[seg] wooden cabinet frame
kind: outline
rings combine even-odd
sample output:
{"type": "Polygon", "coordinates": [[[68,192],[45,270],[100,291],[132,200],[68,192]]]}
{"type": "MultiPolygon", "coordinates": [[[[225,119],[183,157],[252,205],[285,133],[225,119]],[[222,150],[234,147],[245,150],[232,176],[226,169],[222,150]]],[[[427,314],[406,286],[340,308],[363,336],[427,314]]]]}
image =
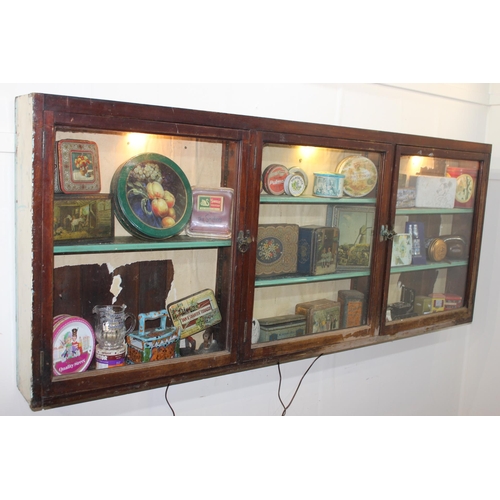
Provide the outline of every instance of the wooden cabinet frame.
{"type": "MultiPolygon", "coordinates": [[[[18,386],[33,410],[48,408],[88,401],[241,371],[394,340],[472,321],[482,233],[491,147],[484,144],[341,127],[110,101],[40,94],[19,97],[16,106],[17,119],[16,180],[17,262],[18,386]],[[207,355],[129,366],[114,370],[96,370],[60,377],[52,375],[52,335],[55,255],[53,233],[54,150],[58,131],[131,132],[217,141],[222,147],[221,185],[234,187],[233,237],[229,243],[216,249],[217,286],[215,291],[224,317],[221,337],[224,343],[220,351],[207,355]],[[375,224],[376,228],[393,226],[396,214],[397,164],[402,154],[436,155],[440,153],[454,158],[478,161],[479,166],[464,306],[457,310],[401,322],[386,322],[383,312],[387,304],[391,257],[391,242],[378,237],[374,239],[370,279],[364,284],[370,291],[366,325],[349,330],[347,337],[331,332],[255,345],[250,342],[255,279],[256,238],[258,222],[262,151],[265,143],[356,149],[381,154],[382,160],[378,183],[375,224]],[[242,251],[237,242],[240,235],[248,235],[248,251],[242,251]]],[[[139,244],[141,251],[168,248],[168,243],[139,244]]],[[[105,252],[114,253],[111,245],[105,252]]],[[[128,251],[135,252],[137,248],[130,246],[128,251]]],[[[77,252],[85,253],[85,246],[77,252]]]]}

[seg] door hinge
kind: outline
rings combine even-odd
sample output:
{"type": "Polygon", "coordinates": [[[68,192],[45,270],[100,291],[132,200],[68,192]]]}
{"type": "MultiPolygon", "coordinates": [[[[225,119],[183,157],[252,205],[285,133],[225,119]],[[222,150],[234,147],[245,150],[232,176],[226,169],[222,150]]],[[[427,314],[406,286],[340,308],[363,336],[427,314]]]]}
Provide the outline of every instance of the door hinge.
{"type": "Polygon", "coordinates": [[[248,322],[245,322],[244,326],[244,330],[243,339],[244,343],[246,343],[247,338],[248,322]]]}
{"type": "Polygon", "coordinates": [[[43,376],[44,366],[44,351],[40,351],[40,376],[43,376]]]}

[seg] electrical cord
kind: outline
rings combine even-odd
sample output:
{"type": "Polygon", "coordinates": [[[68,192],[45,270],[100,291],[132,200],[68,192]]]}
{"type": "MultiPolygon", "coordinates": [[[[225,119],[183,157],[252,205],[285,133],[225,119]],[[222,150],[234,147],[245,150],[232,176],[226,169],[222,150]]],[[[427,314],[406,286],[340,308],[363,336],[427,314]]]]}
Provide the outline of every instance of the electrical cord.
{"type": "MultiPolygon", "coordinates": [[[[321,354],[315,358],[302,376],[292,397],[288,405],[285,406],[280,394],[281,390],[282,377],[279,359],[277,363],[279,377],[278,394],[278,398],[283,408],[282,416],[285,416],[288,409],[293,402],[297,394],[303,380],[312,367],[315,363],[322,355],[321,354]]],[[[173,416],[176,416],[175,412],[168,399],[168,390],[171,385],[167,385],[165,391],[165,399],[171,411],[173,416]]]]}
{"type": "Polygon", "coordinates": [[[309,371],[315,363],[322,355],[322,354],[315,358],[303,375],[300,380],[298,385],[288,405],[286,407],[280,396],[282,378],[279,360],[278,360],[277,364],[279,376],[278,394],[278,398],[283,408],[282,416],[285,416],[288,409],[291,405],[298,391],[303,380],[309,371]]]}
{"type": "Polygon", "coordinates": [[[175,412],[168,399],[167,393],[170,385],[167,385],[166,389],[165,390],[165,399],[169,407],[172,412],[172,416],[176,416],[175,412]]]}

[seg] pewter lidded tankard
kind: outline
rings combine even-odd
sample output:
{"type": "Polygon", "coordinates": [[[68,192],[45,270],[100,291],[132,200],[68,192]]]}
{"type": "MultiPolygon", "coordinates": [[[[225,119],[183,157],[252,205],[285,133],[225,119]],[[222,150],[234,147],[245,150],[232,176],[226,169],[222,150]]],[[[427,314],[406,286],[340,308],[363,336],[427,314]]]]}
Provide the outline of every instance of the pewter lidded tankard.
{"type": "Polygon", "coordinates": [[[108,348],[122,346],[125,340],[125,336],[133,330],[136,324],[136,319],[133,314],[125,312],[127,305],[98,305],[93,308],[93,313],[96,314],[95,325],[95,334],[98,344],[102,347],[108,348]],[[129,322],[128,328],[127,321],[129,322]]]}

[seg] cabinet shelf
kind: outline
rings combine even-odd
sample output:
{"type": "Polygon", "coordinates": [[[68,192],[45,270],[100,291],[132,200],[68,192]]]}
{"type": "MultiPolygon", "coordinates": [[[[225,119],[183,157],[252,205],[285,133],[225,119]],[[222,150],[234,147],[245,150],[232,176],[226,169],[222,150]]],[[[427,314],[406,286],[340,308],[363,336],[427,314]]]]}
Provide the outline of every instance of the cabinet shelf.
{"type": "Polygon", "coordinates": [[[331,198],[311,196],[299,196],[297,197],[285,195],[260,195],[260,204],[335,204],[353,204],[357,205],[362,204],[372,205],[376,203],[376,198],[349,198],[345,197],[341,198],[331,198]]]}
{"type": "Polygon", "coordinates": [[[453,208],[449,209],[443,208],[407,208],[403,209],[396,209],[396,215],[449,215],[462,214],[473,213],[473,208],[453,208]]]}
{"type": "Polygon", "coordinates": [[[123,236],[125,237],[116,237],[109,241],[98,243],[92,243],[81,241],[77,242],[59,242],[54,244],[54,254],[102,253],[117,252],[151,251],[158,250],[191,249],[197,249],[231,247],[231,240],[228,240],[196,238],[187,236],[176,236],[164,241],[149,241],[137,239],[138,238],[123,236]]]}
{"type": "Polygon", "coordinates": [[[367,271],[345,272],[339,272],[332,274],[319,275],[315,276],[303,275],[285,275],[277,277],[260,278],[256,279],[255,286],[258,287],[266,287],[284,285],[298,284],[319,282],[351,279],[368,276],[370,273],[368,269],[367,271]]]}
{"type": "Polygon", "coordinates": [[[408,272],[423,271],[437,269],[443,269],[457,267],[463,267],[468,265],[468,261],[464,260],[459,260],[455,261],[430,263],[423,265],[395,266],[391,268],[391,274],[405,273],[408,272]]]}

